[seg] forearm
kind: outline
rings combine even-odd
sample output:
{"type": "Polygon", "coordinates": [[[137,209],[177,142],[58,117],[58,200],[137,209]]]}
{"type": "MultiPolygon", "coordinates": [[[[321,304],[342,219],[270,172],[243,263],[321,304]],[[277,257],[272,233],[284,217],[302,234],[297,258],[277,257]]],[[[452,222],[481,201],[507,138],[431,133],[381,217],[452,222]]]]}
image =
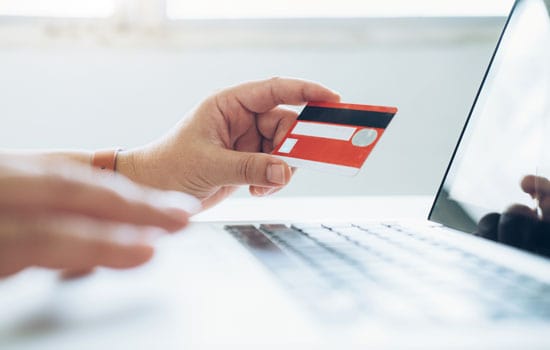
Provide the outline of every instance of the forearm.
{"type": "Polygon", "coordinates": [[[160,189],[169,190],[177,189],[168,180],[172,177],[167,173],[159,162],[163,156],[158,151],[159,147],[150,144],[149,146],[128,150],[120,151],[117,157],[115,169],[117,173],[121,174],[133,181],[140,184],[160,189]]]}
{"type": "Polygon", "coordinates": [[[115,167],[116,172],[122,174],[132,180],[139,183],[146,184],[144,181],[138,178],[136,166],[135,161],[136,156],[136,152],[132,151],[120,151],[117,156],[115,167]]]}
{"type": "MultiPolygon", "coordinates": [[[[12,150],[0,149],[0,158],[10,158],[39,163],[70,162],[78,163],[85,166],[92,166],[92,162],[94,151],[78,150],[12,150]]],[[[138,176],[138,168],[135,164],[136,158],[141,158],[133,151],[119,151],[117,157],[115,167],[116,172],[121,174],[136,182],[149,185],[148,181],[138,176]]]]}
{"type": "Polygon", "coordinates": [[[0,150],[0,156],[5,157],[16,157],[19,159],[26,159],[30,161],[34,160],[39,162],[58,161],[70,161],[80,163],[80,164],[91,165],[91,161],[93,152],[87,151],[78,151],[56,150],[0,150]]]}

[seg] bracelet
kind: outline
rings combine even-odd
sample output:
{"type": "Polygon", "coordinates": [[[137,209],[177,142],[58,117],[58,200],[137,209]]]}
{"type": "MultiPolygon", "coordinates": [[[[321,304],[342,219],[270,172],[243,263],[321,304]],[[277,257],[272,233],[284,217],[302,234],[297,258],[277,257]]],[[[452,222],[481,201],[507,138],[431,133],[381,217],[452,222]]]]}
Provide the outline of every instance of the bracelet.
{"type": "Polygon", "coordinates": [[[117,155],[120,149],[101,150],[93,152],[92,161],[92,166],[98,168],[102,170],[108,170],[114,172],[116,171],[116,165],[117,155]]]}

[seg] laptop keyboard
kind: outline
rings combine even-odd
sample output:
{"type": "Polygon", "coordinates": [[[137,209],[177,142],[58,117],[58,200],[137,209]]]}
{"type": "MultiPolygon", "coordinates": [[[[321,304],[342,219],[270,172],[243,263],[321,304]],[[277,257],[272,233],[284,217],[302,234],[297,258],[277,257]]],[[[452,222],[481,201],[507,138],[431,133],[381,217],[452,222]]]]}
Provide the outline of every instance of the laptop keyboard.
{"type": "Polygon", "coordinates": [[[359,317],[375,314],[392,322],[430,321],[437,322],[468,322],[482,320],[550,319],[550,285],[482,258],[426,233],[392,223],[377,224],[294,224],[290,226],[281,224],[247,225],[231,225],[224,228],[244,244],[277,275],[292,292],[306,302],[313,311],[332,321],[352,321],[359,317]]]}

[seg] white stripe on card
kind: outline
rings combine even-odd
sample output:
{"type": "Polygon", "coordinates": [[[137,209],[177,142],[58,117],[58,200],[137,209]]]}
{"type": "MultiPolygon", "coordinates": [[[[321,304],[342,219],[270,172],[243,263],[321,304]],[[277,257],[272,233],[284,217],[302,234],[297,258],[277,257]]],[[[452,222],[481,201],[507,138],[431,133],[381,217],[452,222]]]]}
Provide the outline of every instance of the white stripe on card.
{"type": "Polygon", "coordinates": [[[337,174],[347,176],[354,176],[358,174],[360,170],[360,168],[339,165],[320,162],[308,160],[277,155],[274,156],[286,162],[289,166],[293,167],[302,168],[307,168],[327,173],[337,174]]]}
{"type": "Polygon", "coordinates": [[[278,151],[280,153],[290,153],[296,144],[298,140],[296,139],[291,138],[287,138],[284,142],[280,147],[278,151]]]}
{"type": "Polygon", "coordinates": [[[299,121],[295,126],[291,133],[291,134],[295,135],[310,136],[331,139],[341,140],[345,141],[349,141],[355,132],[356,128],[352,127],[336,125],[307,122],[303,122],[299,121]]]}

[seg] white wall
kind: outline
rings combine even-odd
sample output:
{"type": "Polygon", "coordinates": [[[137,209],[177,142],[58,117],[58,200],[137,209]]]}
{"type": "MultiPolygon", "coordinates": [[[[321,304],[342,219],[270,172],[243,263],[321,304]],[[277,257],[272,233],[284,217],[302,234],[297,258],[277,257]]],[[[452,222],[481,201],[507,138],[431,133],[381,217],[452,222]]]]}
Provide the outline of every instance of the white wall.
{"type": "Polygon", "coordinates": [[[294,76],[319,81],[340,92],[345,102],[399,106],[400,111],[360,175],[354,178],[345,178],[300,170],[291,185],[279,195],[430,194],[436,191],[497,39],[499,28],[495,28],[494,35],[487,39],[425,45],[396,45],[313,47],[247,47],[215,49],[199,48],[177,49],[72,49],[67,47],[55,49],[4,48],[0,50],[0,147],[15,148],[93,148],[116,146],[128,148],[148,142],[164,133],[195,104],[216,89],[247,80],[278,76],[294,76]]]}

